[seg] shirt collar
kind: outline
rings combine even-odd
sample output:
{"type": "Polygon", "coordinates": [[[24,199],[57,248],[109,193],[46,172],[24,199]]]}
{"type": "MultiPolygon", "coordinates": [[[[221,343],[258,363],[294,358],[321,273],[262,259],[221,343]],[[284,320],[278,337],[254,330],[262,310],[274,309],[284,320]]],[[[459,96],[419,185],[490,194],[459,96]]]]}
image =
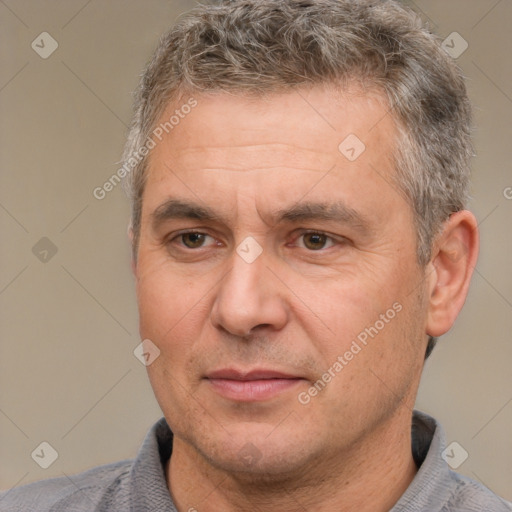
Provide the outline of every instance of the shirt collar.
{"type": "Polygon", "coordinates": [[[130,481],[130,512],[152,512],[156,510],[163,512],[177,512],[170,495],[166,482],[165,465],[171,454],[173,435],[165,419],[161,418],[151,429],[144,440],[131,470],[130,481]]]}
{"type": "Polygon", "coordinates": [[[412,429],[412,443],[413,455],[417,464],[421,464],[412,482],[390,512],[416,512],[424,510],[431,512],[440,512],[449,500],[453,486],[453,479],[452,474],[446,462],[442,459],[441,454],[445,444],[445,437],[442,428],[436,420],[429,416],[418,411],[414,411],[412,429]]]}

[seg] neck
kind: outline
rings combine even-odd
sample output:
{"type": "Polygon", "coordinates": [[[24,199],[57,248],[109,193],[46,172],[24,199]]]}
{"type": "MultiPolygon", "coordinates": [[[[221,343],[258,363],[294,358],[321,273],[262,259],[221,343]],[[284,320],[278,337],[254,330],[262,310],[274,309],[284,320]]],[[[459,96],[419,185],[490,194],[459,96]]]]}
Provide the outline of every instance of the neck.
{"type": "Polygon", "coordinates": [[[356,510],[360,512],[381,512],[389,511],[405,491],[416,473],[417,469],[412,457],[409,416],[406,423],[387,425],[377,435],[374,431],[370,438],[366,437],[347,449],[323,456],[314,464],[309,463],[301,472],[268,478],[234,475],[213,467],[190,445],[175,436],[172,456],[167,465],[167,483],[179,512],[214,512],[221,510],[228,512],[271,511],[294,512],[298,510],[315,510],[319,512],[346,512],[356,510]]]}

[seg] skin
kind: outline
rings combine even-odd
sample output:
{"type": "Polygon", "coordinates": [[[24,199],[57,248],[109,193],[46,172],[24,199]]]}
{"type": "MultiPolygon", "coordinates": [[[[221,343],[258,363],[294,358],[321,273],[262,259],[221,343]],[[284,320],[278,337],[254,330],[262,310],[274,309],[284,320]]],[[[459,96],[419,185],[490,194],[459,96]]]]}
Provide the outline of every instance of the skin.
{"type": "MultiPolygon", "coordinates": [[[[476,221],[467,210],[452,215],[435,241],[431,260],[427,266],[418,266],[415,228],[411,208],[393,184],[392,152],[396,134],[395,125],[381,94],[319,86],[257,99],[220,93],[215,95],[193,94],[199,105],[152,150],[144,194],[140,241],[133,267],[136,277],[141,336],[157,345],[161,355],[147,368],[154,392],[174,436],[173,454],[166,468],[169,490],[180,511],[247,511],[252,510],[388,511],[404,492],[416,473],[410,446],[411,415],[421,373],[428,335],[438,336],[449,330],[465,299],[478,248],[476,221]],[[294,377],[266,396],[254,382],[237,395],[226,394],[226,379],[214,379],[211,372],[232,368],[244,374],[254,369],[274,370],[294,377]],[[306,405],[298,400],[345,354],[360,333],[375,324],[395,303],[402,307],[306,405]],[[355,134],[367,147],[355,161],[349,161],[337,147],[350,134],[355,134]],[[311,216],[299,206],[343,203],[342,215],[311,216]],[[237,246],[249,252],[247,237],[253,237],[263,252],[250,264],[237,251],[237,246]],[[184,211],[183,203],[211,211],[213,218],[195,218],[184,211]],[[281,215],[293,208],[296,215],[281,215]]],[[[175,101],[161,119],[180,106],[175,101]]]]}

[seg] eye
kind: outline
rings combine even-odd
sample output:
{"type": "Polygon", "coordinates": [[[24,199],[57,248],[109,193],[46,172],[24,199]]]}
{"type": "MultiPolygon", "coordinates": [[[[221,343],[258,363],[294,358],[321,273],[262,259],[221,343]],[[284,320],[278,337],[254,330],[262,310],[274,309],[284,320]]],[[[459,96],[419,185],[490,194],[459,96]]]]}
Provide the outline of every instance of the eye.
{"type": "Polygon", "coordinates": [[[185,232],[187,233],[182,233],[174,238],[172,241],[176,241],[181,244],[185,247],[189,249],[195,249],[203,247],[206,245],[210,245],[214,242],[214,238],[204,233],[196,232],[185,232]],[[209,244],[206,243],[209,239],[211,240],[209,244]]]}
{"type": "Polygon", "coordinates": [[[306,232],[299,236],[297,240],[299,247],[314,251],[328,248],[333,246],[334,242],[332,238],[324,233],[318,232],[306,232]]]}

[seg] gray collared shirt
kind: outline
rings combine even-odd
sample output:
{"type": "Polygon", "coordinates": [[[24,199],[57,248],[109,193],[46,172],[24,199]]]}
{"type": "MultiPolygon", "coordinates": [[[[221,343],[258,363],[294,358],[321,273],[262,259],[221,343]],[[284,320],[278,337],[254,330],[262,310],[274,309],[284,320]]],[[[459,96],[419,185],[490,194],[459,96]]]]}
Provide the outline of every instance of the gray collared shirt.
{"type": "MultiPolygon", "coordinates": [[[[166,485],[164,466],[172,451],[172,433],[162,417],[149,431],[135,460],[125,461],[95,468],[70,478],[66,477],[51,479],[16,488],[0,493],[0,512],[177,512],[166,485]]],[[[444,435],[440,426],[434,419],[422,413],[415,412],[412,433],[412,445],[414,458],[420,467],[414,479],[406,491],[390,512],[512,512],[511,505],[477,482],[453,472],[441,456],[444,445],[444,435]]]]}

